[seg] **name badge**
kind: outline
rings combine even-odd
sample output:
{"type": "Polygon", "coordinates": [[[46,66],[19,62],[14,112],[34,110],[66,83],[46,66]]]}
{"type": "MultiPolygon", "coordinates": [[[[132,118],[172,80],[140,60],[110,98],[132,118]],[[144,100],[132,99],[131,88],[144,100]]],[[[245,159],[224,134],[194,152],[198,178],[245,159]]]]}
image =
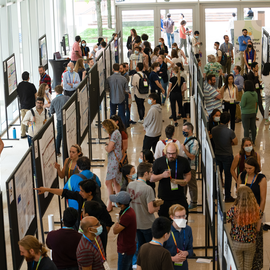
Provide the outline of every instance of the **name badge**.
{"type": "Polygon", "coordinates": [[[250,59],[248,59],[248,64],[252,64],[252,60],[250,59]]]}
{"type": "Polygon", "coordinates": [[[259,83],[256,83],[255,86],[256,89],[259,89],[259,83]]]}
{"type": "Polygon", "coordinates": [[[115,48],[115,51],[117,51],[117,48],[115,48]]]}
{"type": "Polygon", "coordinates": [[[87,60],[87,56],[83,56],[83,59],[86,60],[87,60]]]}
{"type": "Polygon", "coordinates": [[[144,81],[144,87],[147,87],[148,85],[147,81],[144,81]]]}
{"type": "Polygon", "coordinates": [[[183,264],[183,262],[175,262],[174,265],[177,266],[182,266],[183,264]]]}
{"type": "Polygon", "coordinates": [[[230,56],[228,51],[226,54],[228,57],[230,56]]]}
{"type": "Polygon", "coordinates": [[[170,181],[171,186],[171,190],[178,190],[178,185],[171,182],[170,181]]]}
{"type": "Polygon", "coordinates": [[[103,264],[105,270],[110,270],[110,267],[107,261],[106,260],[103,264]]]}

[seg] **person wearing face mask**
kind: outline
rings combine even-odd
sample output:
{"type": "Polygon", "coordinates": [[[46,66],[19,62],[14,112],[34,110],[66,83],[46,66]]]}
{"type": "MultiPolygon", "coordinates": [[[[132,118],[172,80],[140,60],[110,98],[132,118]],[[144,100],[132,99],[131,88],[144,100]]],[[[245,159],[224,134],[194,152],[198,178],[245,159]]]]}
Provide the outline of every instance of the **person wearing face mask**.
{"type": "MultiPolygon", "coordinates": [[[[240,74],[241,70],[241,67],[237,65],[236,65],[233,70],[234,82],[234,83],[237,87],[238,91],[237,95],[237,99],[236,100],[240,102],[242,98],[243,93],[244,79],[240,74]]],[[[241,109],[239,104],[236,104],[236,118],[235,123],[237,123],[241,122],[241,109]]]]}
{"type": "Polygon", "coordinates": [[[202,44],[203,43],[199,41],[199,31],[195,31],[194,34],[194,35],[192,39],[192,43],[193,51],[195,55],[195,56],[198,60],[201,54],[200,47],[202,44]]]}
{"type": "Polygon", "coordinates": [[[155,47],[153,52],[150,57],[151,61],[151,65],[156,62],[157,62],[158,56],[159,56],[160,48],[159,47],[155,47]]]}
{"type": "Polygon", "coordinates": [[[151,147],[154,153],[155,151],[156,145],[161,135],[162,129],[162,108],[160,104],[158,103],[160,100],[159,96],[155,93],[151,93],[148,98],[148,104],[152,106],[151,107],[148,112],[144,120],[144,124],[143,124],[145,132],[146,132],[144,137],[143,146],[143,150],[145,149],[149,149],[150,151],[151,147]]]}
{"type": "Polygon", "coordinates": [[[168,48],[164,43],[164,39],[163,38],[159,38],[159,45],[156,46],[161,50],[164,50],[164,55],[167,56],[168,54],[168,48]]]}
{"type": "Polygon", "coordinates": [[[151,187],[147,185],[147,181],[150,181],[151,176],[152,172],[152,164],[141,162],[137,168],[137,180],[129,183],[127,187],[127,192],[129,193],[131,200],[130,206],[134,209],[136,216],[137,228],[138,250],[145,243],[150,242],[152,238],[152,234],[151,227],[155,219],[154,213],[158,211],[161,207],[155,207],[154,204],[155,196],[153,191],[151,187]]]}
{"type": "Polygon", "coordinates": [[[134,166],[130,164],[127,164],[123,166],[121,170],[123,178],[123,180],[121,186],[121,191],[126,191],[129,183],[135,181],[137,177],[137,174],[134,166]]]}
{"type": "Polygon", "coordinates": [[[172,261],[174,264],[174,270],[188,270],[188,265],[187,258],[193,256],[193,239],[192,230],[190,226],[186,225],[187,221],[186,217],[187,219],[185,208],[179,204],[175,204],[170,207],[169,212],[170,217],[173,221],[171,228],[171,234],[168,240],[164,243],[164,247],[170,252],[172,261]]]}
{"type": "Polygon", "coordinates": [[[251,64],[256,61],[256,51],[253,46],[253,42],[252,44],[251,40],[248,40],[248,44],[246,50],[244,52],[244,57],[245,67],[246,73],[249,73],[251,69],[251,64]]]}
{"type": "Polygon", "coordinates": [[[88,59],[89,57],[90,50],[89,47],[86,46],[86,41],[84,40],[81,41],[81,46],[82,58],[84,59],[88,59]]]}
{"type": "MultiPolygon", "coordinates": [[[[237,183],[238,190],[240,191],[241,185],[245,185],[251,189],[254,195],[259,206],[261,212],[264,213],[266,201],[267,193],[267,185],[266,176],[262,173],[260,173],[260,166],[255,158],[251,156],[245,160],[245,170],[240,174],[238,178],[237,183]]],[[[256,243],[256,250],[253,261],[253,265],[252,269],[263,269],[263,227],[262,220],[260,220],[257,228],[256,243]]]]}
{"type": "Polygon", "coordinates": [[[151,242],[145,244],[140,248],[138,256],[137,265],[137,270],[145,270],[143,269],[152,270],[175,270],[171,259],[171,255],[169,251],[163,247],[164,242],[165,242],[169,239],[171,230],[171,221],[167,218],[163,217],[159,217],[153,222],[152,229],[153,238],[152,238],[151,242]]]}
{"type": "MultiPolygon", "coordinates": [[[[182,64],[183,60],[184,58],[184,64],[188,64],[186,56],[182,49],[179,49],[177,43],[173,43],[172,46],[172,51],[176,51],[178,55],[179,59],[182,64]]],[[[168,58],[169,57],[172,59],[173,58],[171,54],[171,58],[168,54],[168,58]]]]}
{"type": "Polygon", "coordinates": [[[159,76],[158,77],[158,73],[160,70],[160,64],[157,62],[156,62],[152,64],[151,68],[152,70],[149,76],[149,81],[151,88],[151,93],[157,93],[160,97],[162,91],[163,94],[165,94],[165,90],[163,88],[161,84],[161,80],[159,76]]]}
{"type": "Polygon", "coordinates": [[[93,49],[90,53],[89,59],[90,58],[91,59],[92,58],[95,64],[96,62],[96,53],[98,49],[98,45],[94,45],[93,48],[93,49]]]}
{"type": "Polygon", "coordinates": [[[164,95],[162,95],[161,105],[164,105],[166,98],[167,93],[168,79],[168,67],[166,62],[165,61],[165,56],[163,55],[159,55],[158,60],[159,65],[160,63],[160,71],[159,69],[158,74],[161,79],[161,83],[162,87],[165,91],[164,95]]]}
{"type": "Polygon", "coordinates": [[[208,132],[210,139],[213,150],[215,151],[215,146],[212,136],[212,128],[218,125],[219,125],[221,112],[220,110],[216,108],[216,109],[213,110],[209,117],[208,128],[208,132]]]}
{"type": "Polygon", "coordinates": [[[113,234],[118,235],[117,240],[118,264],[118,270],[132,270],[132,258],[136,251],[136,240],[135,242],[137,228],[136,217],[135,211],[131,208],[130,203],[131,199],[129,193],[121,190],[118,194],[114,195],[110,195],[110,200],[115,203],[121,209],[119,213],[119,217],[113,228],[113,234]]]}
{"type": "Polygon", "coordinates": [[[241,66],[240,64],[241,69],[241,73],[242,77],[244,73],[244,63],[245,65],[244,56],[244,51],[246,50],[247,46],[248,40],[251,40],[250,36],[247,35],[247,29],[242,29],[242,33],[243,35],[238,37],[239,48],[240,54],[241,66]]]}
{"type": "MultiPolygon", "coordinates": [[[[132,54],[131,54],[130,58],[130,62],[129,67],[130,65],[130,71],[135,71],[138,63],[143,63],[143,56],[144,55],[140,54],[140,50],[139,47],[135,47],[134,49],[134,53],[132,54]]],[[[129,74],[132,75],[134,74],[129,74]]]]}
{"type": "Polygon", "coordinates": [[[193,209],[197,207],[197,198],[198,194],[197,189],[197,185],[196,174],[198,162],[199,144],[197,139],[194,135],[193,132],[194,128],[192,124],[188,122],[187,122],[183,124],[183,128],[182,128],[185,139],[184,144],[181,145],[181,148],[184,153],[184,157],[188,159],[191,169],[191,179],[184,188],[185,192],[186,195],[187,193],[187,187],[189,187],[190,198],[190,202],[189,209],[193,209]]]}
{"type": "Polygon", "coordinates": [[[71,97],[76,90],[80,83],[80,79],[79,74],[74,71],[74,64],[73,62],[69,62],[67,66],[67,73],[66,71],[63,75],[63,83],[64,95],[71,97]]]}
{"type": "Polygon", "coordinates": [[[87,269],[92,269],[105,270],[104,264],[108,264],[106,260],[104,249],[99,235],[102,233],[103,228],[98,219],[94,217],[90,216],[86,216],[86,217],[82,219],[80,225],[83,231],[83,235],[79,243],[76,254],[79,268],[80,270],[87,269]]]}
{"type": "Polygon", "coordinates": [[[250,157],[250,156],[254,157],[257,161],[259,165],[261,164],[260,160],[260,156],[259,153],[255,152],[254,148],[253,148],[251,139],[249,138],[243,138],[242,141],[241,145],[241,149],[239,153],[235,156],[233,162],[231,166],[231,172],[232,176],[236,182],[238,182],[237,181],[239,174],[243,172],[245,168],[244,164],[246,159],[250,157]],[[237,170],[236,172],[234,171],[237,170]]]}
{"type": "Polygon", "coordinates": [[[43,97],[44,99],[44,105],[43,107],[49,110],[51,105],[52,98],[50,93],[49,92],[49,86],[45,83],[44,83],[40,85],[37,93],[37,97],[43,97]]]}

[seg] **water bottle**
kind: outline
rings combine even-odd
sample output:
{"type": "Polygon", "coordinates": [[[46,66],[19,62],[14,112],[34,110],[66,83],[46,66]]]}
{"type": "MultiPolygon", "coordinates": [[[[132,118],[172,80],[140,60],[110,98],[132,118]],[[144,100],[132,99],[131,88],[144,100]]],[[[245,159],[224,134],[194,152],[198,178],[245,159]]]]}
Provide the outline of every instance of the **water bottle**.
{"type": "Polygon", "coordinates": [[[14,126],[13,131],[13,139],[16,139],[16,130],[14,126]]]}

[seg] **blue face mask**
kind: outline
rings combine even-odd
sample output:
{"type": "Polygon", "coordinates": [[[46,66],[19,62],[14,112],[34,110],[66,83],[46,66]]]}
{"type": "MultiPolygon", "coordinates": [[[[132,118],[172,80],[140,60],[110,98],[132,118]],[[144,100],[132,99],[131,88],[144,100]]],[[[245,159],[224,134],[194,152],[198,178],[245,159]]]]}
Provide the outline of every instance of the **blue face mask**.
{"type": "Polygon", "coordinates": [[[135,54],[139,54],[139,51],[135,50],[134,52],[135,54]]]}
{"type": "Polygon", "coordinates": [[[162,44],[162,42],[159,42],[160,47],[162,44]]]}
{"type": "Polygon", "coordinates": [[[235,75],[235,71],[233,69],[232,73],[233,71],[233,75],[235,75]]]}
{"type": "Polygon", "coordinates": [[[184,131],[183,130],[183,135],[184,137],[188,137],[189,133],[184,131]]]}
{"type": "Polygon", "coordinates": [[[82,46],[85,47],[87,45],[84,43],[82,43],[82,46]]]}
{"type": "Polygon", "coordinates": [[[71,70],[71,68],[69,67],[67,67],[67,71],[70,72],[71,70]]]}
{"type": "Polygon", "coordinates": [[[198,36],[193,36],[197,39],[200,37],[198,36]]]}
{"type": "Polygon", "coordinates": [[[175,50],[176,50],[176,47],[171,48],[175,50]]]}
{"type": "Polygon", "coordinates": [[[148,99],[148,104],[151,105],[152,105],[152,100],[150,99],[148,99]]]}
{"type": "Polygon", "coordinates": [[[136,180],[137,176],[137,173],[136,173],[134,174],[133,174],[131,178],[132,180],[136,180]]]}
{"type": "Polygon", "coordinates": [[[98,236],[103,232],[103,228],[101,224],[100,226],[96,228],[97,230],[97,232],[93,233],[96,235],[94,236],[98,236]]]}
{"type": "Polygon", "coordinates": [[[143,161],[140,157],[139,159],[139,163],[142,163],[143,161]]]}

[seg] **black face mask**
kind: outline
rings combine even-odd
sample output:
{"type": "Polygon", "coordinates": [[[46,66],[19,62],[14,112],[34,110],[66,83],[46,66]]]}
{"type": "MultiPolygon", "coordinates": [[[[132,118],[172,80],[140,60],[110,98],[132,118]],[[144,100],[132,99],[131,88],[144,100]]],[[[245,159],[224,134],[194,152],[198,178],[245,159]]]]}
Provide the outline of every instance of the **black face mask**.
{"type": "Polygon", "coordinates": [[[252,45],[248,45],[248,48],[252,48],[252,45]]]}

